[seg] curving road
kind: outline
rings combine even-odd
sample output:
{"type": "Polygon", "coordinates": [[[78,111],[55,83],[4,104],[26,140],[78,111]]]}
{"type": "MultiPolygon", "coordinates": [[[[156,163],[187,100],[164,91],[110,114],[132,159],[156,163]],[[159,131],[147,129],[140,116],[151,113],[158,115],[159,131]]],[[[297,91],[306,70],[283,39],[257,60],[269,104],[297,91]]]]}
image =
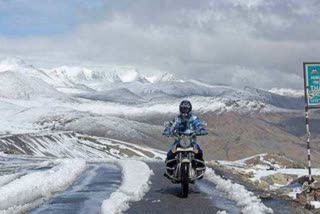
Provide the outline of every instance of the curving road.
{"type": "MultiPolygon", "coordinates": [[[[226,194],[217,190],[214,184],[204,179],[191,186],[190,194],[188,198],[180,198],[181,189],[179,184],[173,184],[163,176],[164,168],[164,164],[159,162],[149,162],[148,165],[153,170],[155,175],[151,177],[151,182],[150,189],[141,201],[130,203],[130,209],[124,212],[128,214],[155,213],[178,214],[187,214],[191,213],[208,214],[216,213],[219,211],[225,211],[229,214],[237,214],[241,213],[241,208],[237,206],[236,202],[229,199],[226,194]]],[[[33,214],[59,214],[63,213],[74,214],[89,214],[99,213],[103,200],[109,198],[110,194],[119,188],[121,181],[121,174],[120,169],[113,165],[105,164],[89,164],[88,168],[82,176],[66,191],[57,194],[48,201],[30,212],[33,214]]],[[[288,203],[278,198],[263,201],[266,206],[270,207],[277,213],[292,214],[301,212],[293,208],[288,203]]]]}

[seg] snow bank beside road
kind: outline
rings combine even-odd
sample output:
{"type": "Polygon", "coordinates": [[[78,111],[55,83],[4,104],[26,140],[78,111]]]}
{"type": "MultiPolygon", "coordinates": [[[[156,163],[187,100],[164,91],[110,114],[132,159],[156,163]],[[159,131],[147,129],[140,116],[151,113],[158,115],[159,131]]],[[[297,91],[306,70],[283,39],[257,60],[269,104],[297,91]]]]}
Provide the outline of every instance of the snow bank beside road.
{"type": "Polygon", "coordinates": [[[131,201],[138,201],[142,199],[145,194],[149,189],[149,182],[150,176],[154,173],[150,169],[146,163],[140,161],[132,160],[122,160],[117,162],[122,169],[122,176],[123,180],[121,185],[119,189],[111,195],[109,199],[105,200],[102,205],[101,212],[103,214],[107,214],[120,213],[126,211],[129,207],[128,203],[131,201]]]}
{"type": "Polygon", "coordinates": [[[79,159],[69,159],[67,160],[62,160],[59,165],[49,170],[31,173],[13,181],[6,185],[0,187],[0,213],[10,213],[18,209],[22,212],[24,212],[23,207],[33,208],[32,204],[42,198],[47,197],[56,192],[62,191],[72,184],[85,169],[86,167],[86,161],[79,159]]]}
{"type": "Polygon", "coordinates": [[[245,187],[241,185],[234,183],[233,183],[229,180],[225,180],[219,176],[215,174],[213,170],[209,168],[207,168],[206,173],[206,179],[216,184],[218,190],[225,192],[230,199],[235,201],[237,202],[237,206],[241,207],[241,209],[242,213],[247,214],[269,214],[274,213],[272,209],[267,207],[251,192],[245,189],[245,187]]]}
{"type": "Polygon", "coordinates": [[[0,176],[0,187],[5,185],[14,180],[20,176],[24,175],[21,173],[14,173],[16,174],[12,174],[0,176]]]}

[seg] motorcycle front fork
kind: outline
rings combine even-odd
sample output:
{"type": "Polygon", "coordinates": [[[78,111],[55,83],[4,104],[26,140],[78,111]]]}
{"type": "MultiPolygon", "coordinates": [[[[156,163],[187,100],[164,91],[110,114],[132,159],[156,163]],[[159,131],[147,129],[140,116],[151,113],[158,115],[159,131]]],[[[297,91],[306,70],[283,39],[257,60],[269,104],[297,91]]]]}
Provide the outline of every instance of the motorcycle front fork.
{"type": "Polygon", "coordinates": [[[176,172],[176,177],[179,177],[181,180],[181,166],[184,159],[187,158],[189,163],[189,178],[193,177],[192,176],[193,169],[192,166],[192,162],[193,158],[194,158],[192,153],[188,153],[187,156],[188,157],[184,157],[182,153],[178,153],[177,158],[177,163],[178,161],[176,172]]]}

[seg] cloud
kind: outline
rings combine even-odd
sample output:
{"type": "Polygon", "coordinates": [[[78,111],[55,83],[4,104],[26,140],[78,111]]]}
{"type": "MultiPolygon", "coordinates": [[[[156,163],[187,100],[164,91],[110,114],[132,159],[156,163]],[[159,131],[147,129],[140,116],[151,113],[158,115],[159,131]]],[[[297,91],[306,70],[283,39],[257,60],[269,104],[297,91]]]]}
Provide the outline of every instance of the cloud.
{"type": "Polygon", "coordinates": [[[248,85],[265,88],[282,87],[301,88],[303,84],[302,78],[302,61],[317,61],[320,53],[320,29],[316,26],[320,24],[320,15],[317,11],[320,5],[317,0],[312,0],[305,2],[292,0],[276,1],[249,0],[245,1],[236,0],[188,1],[178,0],[174,1],[164,0],[149,1],[145,0],[132,1],[128,0],[114,1],[101,2],[93,9],[88,5],[80,7],[72,14],[87,14],[78,18],[82,21],[73,26],[71,30],[58,34],[26,36],[19,37],[5,36],[0,37],[0,52],[4,55],[16,55],[29,58],[36,63],[45,62],[49,64],[69,63],[86,65],[99,64],[111,64],[132,65],[142,70],[158,70],[167,71],[186,78],[195,78],[211,83],[232,85],[238,87],[248,85]],[[98,11],[96,17],[94,11],[98,11]]]}

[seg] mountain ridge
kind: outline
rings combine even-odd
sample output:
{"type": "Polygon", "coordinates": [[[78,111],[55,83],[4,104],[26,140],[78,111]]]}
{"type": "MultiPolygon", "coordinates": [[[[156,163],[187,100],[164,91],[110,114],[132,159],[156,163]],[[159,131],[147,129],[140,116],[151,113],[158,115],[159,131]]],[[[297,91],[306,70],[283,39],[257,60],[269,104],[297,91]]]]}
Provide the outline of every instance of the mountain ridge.
{"type": "MultiPolygon", "coordinates": [[[[112,72],[96,71],[82,67],[70,66],[61,66],[57,68],[42,70],[28,64],[21,59],[17,58],[6,58],[0,62],[0,72],[4,72],[8,69],[19,75],[40,79],[63,94],[79,97],[91,100],[97,100],[124,104],[140,104],[149,103],[149,105],[154,105],[160,103],[174,103],[179,99],[187,98],[197,100],[202,108],[215,109],[205,104],[207,103],[214,105],[221,103],[221,108],[227,111],[241,109],[241,111],[245,110],[260,111],[268,107],[272,109],[278,109],[297,110],[303,108],[303,97],[292,97],[273,93],[269,91],[253,88],[248,86],[243,89],[238,89],[227,86],[218,86],[207,84],[197,80],[180,80],[170,73],[162,73],[157,75],[149,76],[140,74],[138,70],[131,67],[123,68],[115,67],[112,72]]],[[[21,78],[19,85],[23,85],[21,78]]]]}

